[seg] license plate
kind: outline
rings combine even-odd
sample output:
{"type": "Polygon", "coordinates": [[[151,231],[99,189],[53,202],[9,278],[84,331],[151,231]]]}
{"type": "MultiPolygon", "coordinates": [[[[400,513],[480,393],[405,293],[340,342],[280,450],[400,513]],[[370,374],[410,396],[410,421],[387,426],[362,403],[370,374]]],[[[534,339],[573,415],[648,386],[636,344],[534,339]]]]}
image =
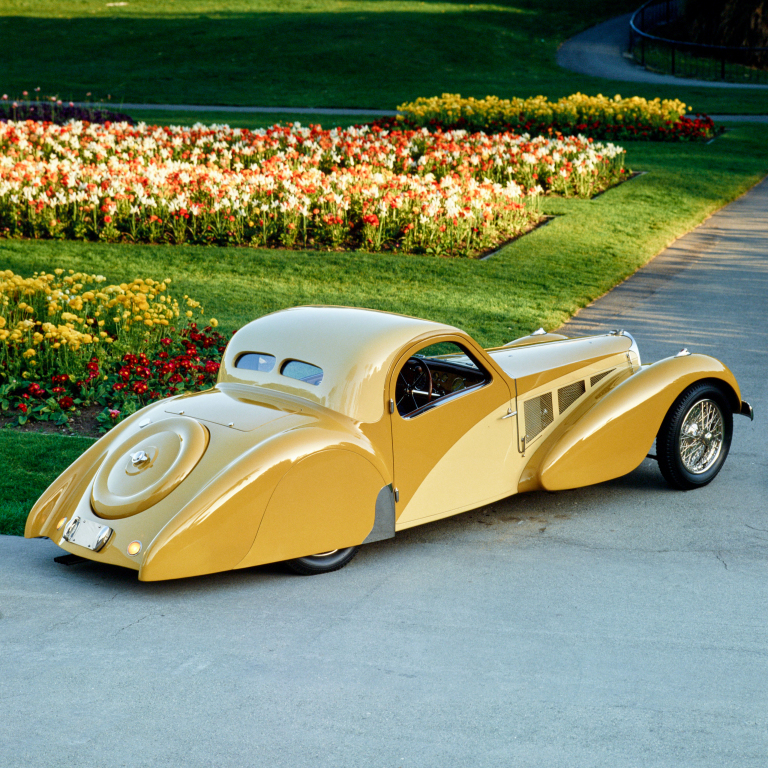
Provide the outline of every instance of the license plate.
{"type": "Polygon", "coordinates": [[[98,551],[103,548],[109,539],[112,533],[112,529],[107,526],[99,524],[89,520],[77,517],[73,517],[64,530],[63,535],[63,539],[69,542],[94,551],[98,551]]]}

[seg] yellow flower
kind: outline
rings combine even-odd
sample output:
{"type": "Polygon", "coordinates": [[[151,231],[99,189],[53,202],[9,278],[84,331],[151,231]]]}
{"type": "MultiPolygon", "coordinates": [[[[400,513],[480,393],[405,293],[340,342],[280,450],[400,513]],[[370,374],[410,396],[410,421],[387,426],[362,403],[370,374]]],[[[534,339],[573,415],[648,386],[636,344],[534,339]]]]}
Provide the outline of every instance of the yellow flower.
{"type": "Polygon", "coordinates": [[[214,328],[218,327],[219,324],[217,319],[215,318],[211,318],[210,321],[210,325],[213,329],[214,328]]]}
{"type": "Polygon", "coordinates": [[[29,348],[21,355],[25,358],[30,358],[36,355],[35,349],[29,348]]]}

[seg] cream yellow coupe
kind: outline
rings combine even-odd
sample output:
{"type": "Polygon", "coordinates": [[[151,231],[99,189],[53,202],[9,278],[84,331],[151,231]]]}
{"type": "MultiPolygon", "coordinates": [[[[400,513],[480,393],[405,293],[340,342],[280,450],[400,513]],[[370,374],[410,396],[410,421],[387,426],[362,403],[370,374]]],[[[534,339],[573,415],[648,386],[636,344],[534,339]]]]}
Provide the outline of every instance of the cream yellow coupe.
{"type": "Polygon", "coordinates": [[[217,385],[210,390],[171,398],[146,407],[102,437],[52,484],[32,509],[26,525],[26,537],[47,537],[72,554],[137,570],[140,580],[165,580],[283,561],[300,574],[326,573],[346,565],[362,544],[395,536],[398,531],[469,510],[524,491],[571,489],[612,479],[636,469],[655,444],[663,477],[675,488],[692,489],[709,483],[721,469],[731,442],[733,413],[753,416],[731,371],[714,358],[687,352],[644,366],[631,334],[621,331],[579,339],[541,331],[487,351],[461,330],[443,324],[372,310],[323,306],[288,309],[258,319],[238,331],[225,350],[217,385]]]}

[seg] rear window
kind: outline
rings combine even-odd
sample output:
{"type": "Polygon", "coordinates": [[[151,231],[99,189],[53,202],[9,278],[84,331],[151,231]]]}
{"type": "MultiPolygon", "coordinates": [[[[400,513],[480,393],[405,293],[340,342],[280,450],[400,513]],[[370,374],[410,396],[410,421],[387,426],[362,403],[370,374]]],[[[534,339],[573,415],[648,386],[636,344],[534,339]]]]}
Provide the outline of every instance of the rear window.
{"type": "Polygon", "coordinates": [[[283,366],[281,372],[284,376],[302,381],[309,384],[315,385],[319,385],[323,378],[323,373],[322,369],[314,365],[304,362],[296,360],[289,360],[283,366]]]}
{"type": "Polygon", "coordinates": [[[274,356],[262,353],[249,352],[240,355],[237,359],[235,363],[236,368],[262,372],[269,372],[273,370],[277,359],[274,356]]]}

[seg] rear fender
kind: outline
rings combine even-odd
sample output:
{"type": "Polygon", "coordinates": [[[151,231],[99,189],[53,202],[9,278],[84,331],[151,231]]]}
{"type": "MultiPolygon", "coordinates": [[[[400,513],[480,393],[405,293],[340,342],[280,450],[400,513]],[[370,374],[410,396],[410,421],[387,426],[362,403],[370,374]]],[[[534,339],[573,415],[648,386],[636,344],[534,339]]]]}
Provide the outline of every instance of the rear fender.
{"type": "Polygon", "coordinates": [[[541,446],[547,453],[531,460],[538,465],[538,486],[550,491],[587,486],[624,475],[639,466],[652,446],[665,415],[676,399],[687,387],[698,381],[708,380],[718,383],[728,398],[735,413],[741,410],[741,398],[738,385],[731,371],[716,359],[703,355],[689,355],[682,357],[671,357],[645,367],[609,391],[600,399],[552,444],[541,446]]]}
{"type": "MultiPolygon", "coordinates": [[[[263,524],[265,511],[273,508],[272,498],[277,490],[285,485],[284,476],[296,477],[298,469],[315,456],[342,453],[354,456],[371,468],[379,479],[382,475],[372,467],[377,458],[370,447],[348,431],[326,424],[324,429],[313,426],[302,427],[278,434],[264,441],[228,465],[210,479],[168,523],[150,544],[140,568],[139,579],[145,581],[172,579],[223,571],[252,564],[244,561],[263,524]]],[[[304,484],[301,505],[296,499],[296,508],[311,513],[333,496],[322,498],[321,489],[304,484]]],[[[305,529],[295,532],[284,524],[275,534],[273,546],[267,547],[268,555],[262,562],[271,562],[283,559],[281,537],[295,534],[300,537],[306,533],[305,529]]],[[[384,484],[380,481],[376,491],[384,484]]]]}
{"type": "MultiPolygon", "coordinates": [[[[372,531],[376,515],[377,501],[381,492],[388,488],[380,470],[365,456],[348,446],[337,447],[307,456],[282,478],[271,497],[253,546],[239,567],[245,567],[311,555],[361,544],[372,531]]],[[[390,534],[394,536],[394,508],[393,504],[390,534]]]]}

